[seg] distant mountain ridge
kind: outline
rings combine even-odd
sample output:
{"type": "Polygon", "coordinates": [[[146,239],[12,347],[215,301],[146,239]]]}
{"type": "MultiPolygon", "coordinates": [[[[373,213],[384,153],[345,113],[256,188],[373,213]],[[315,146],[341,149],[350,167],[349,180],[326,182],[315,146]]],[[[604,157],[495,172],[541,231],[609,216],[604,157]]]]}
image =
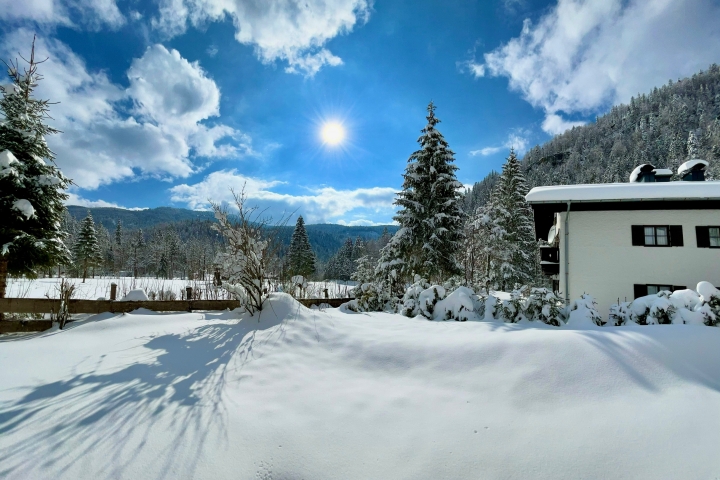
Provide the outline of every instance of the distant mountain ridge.
{"type": "MultiPolygon", "coordinates": [[[[203,223],[207,224],[214,223],[215,219],[213,212],[205,211],[195,211],[186,209],[170,207],[160,207],[142,210],[130,210],[108,207],[95,207],[91,208],[71,205],[66,207],[71,216],[78,220],[84,219],[89,210],[96,224],[100,224],[111,233],[115,231],[118,221],[122,222],[123,229],[128,230],[142,229],[146,231],[164,225],[174,224],[178,226],[178,232],[184,241],[184,232],[192,232],[195,236],[208,234],[199,232],[208,232],[209,228],[182,228],[192,224],[203,223]]],[[[313,248],[319,260],[324,262],[340,248],[347,238],[378,239],[382,234],[386,227],[390,234],[394,234],[399,227],[395,225],[365,226],[347,226],[336,224],[307,224],[306,229],[313,248]]],[[[284,244],[288,245],[295,225],[289,225],[281,228],[280,237],[284,244]]]]}

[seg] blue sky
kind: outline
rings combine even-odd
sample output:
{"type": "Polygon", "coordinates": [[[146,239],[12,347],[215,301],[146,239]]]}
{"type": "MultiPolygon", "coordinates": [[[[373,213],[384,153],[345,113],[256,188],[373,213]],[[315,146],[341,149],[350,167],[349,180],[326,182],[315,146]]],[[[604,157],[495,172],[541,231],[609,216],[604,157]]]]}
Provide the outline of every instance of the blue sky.
{"type": "Polygon", "coordinates": [[[493,0],[485,1],[375,0],[97,0],[0,0],[0,52],[5,60],[27,53],[34,33],[39,54],[50,59],[40,68],[46,77],[38,90],[39,96],[61,102],[52,108],[53,124],[65,132],[48,140],[60,166],[75,182],[69,203],[91,206],[152,207],[166,205],[207,210],[209,200],[223,202],[244,185],[250,201],[277,216],[290,212],[303,214],[308,221],[353,224],[390,223],[394,193],[400,188],[407,157],[415,150],[429,100],[435,101],[442,131],[456,155],[459,180],[468,185],[499,169],[511,145],[521,152],[576,124],[582,124],[633,95],[720,62],[720,3],[716,0],[493,0]],[[347,135],[336,147],[323,143],[320,131],[327,122],[340,122],[347,135]]]}

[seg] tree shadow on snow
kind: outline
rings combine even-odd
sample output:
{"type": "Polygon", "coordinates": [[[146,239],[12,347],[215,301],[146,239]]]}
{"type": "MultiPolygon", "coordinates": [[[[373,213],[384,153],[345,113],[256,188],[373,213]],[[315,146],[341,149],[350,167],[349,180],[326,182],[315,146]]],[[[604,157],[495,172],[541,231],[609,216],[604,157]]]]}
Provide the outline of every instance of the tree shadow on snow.
{"type": "MultiPolygon", "coordinates": [[[[227,399],[223,399],[223,391],[228,382],[242,381],[240,371],[246,363],[260,356],[255,349],[262,344],[274,345],[284,337],[286,324],[293,320],[290,302],[283,301],[264,310],[259,317],[246,317],[235,323],[206,324],[183,334],[161,335],[150,339],[142,346],[148,350],[142,363],[137,363],[139,356],[133,355],[130,363],[111,373],[100,372],[102,357],[92,372],[77,374],[67,379],[34,387],[21,398],[11,402],[0,403],[0,438],[5,438],[0,447],[0,478],[29,478],[38,476],[35,468],[52,471],[59,477],[75,462],[94,450],[112,452],[99,471],[87,475],[96,477],[121,477],[146,442],[154,427],[171,431],[174,437],[165,441],[163,449],[154,454],[163,478],[172,477],[172,472],[182,471],[190,479],[197,466],[198,455],[211,432],[226,441],[227,399]]],[[[205,313],[204,320],[227,318],[227,313],[205,313]]]]}

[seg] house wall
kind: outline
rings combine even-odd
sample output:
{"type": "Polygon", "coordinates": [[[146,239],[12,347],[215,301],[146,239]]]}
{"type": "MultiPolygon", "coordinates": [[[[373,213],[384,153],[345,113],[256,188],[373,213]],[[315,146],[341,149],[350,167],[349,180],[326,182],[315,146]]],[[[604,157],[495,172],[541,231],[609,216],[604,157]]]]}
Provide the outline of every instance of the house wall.
{"type": "MultiPolygon", "coordinates": [[[[649,210],[625,211],[573,212],[572,207],[569,216],[569,291],[565,283],[565,242],[568,237],[564,231],[560,231],[560,292],[568,292],[571,300],[587,292],[597,300],[599,313],[607,318],[609,307],[618,301],[634,300],[634,284],[655,284],[682,285],[694,289],[699,281],[708,281],[720,287],[720,249],[697,248],[695,225],[720,225],[720,210],[671,210],[667,211],[649,210]],[[654,247],[632,246],[631,225],[682,225],[684,247],[654,247]]],[[[566,213],[560,213],[561,229],[564,225],[566,213]]]]}

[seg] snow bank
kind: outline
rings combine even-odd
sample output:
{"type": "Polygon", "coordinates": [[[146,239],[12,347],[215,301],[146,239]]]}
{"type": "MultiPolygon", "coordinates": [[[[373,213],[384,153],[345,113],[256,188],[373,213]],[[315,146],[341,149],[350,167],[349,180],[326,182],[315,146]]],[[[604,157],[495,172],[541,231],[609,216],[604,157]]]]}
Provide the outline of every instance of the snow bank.
{"type": "Polygon", "coordinates": [[[439,479],[715,478],[720,473],[717,452],[720,441],[720,329],[670,325],[660,328],[575,330],[480,322],[429,322],[386,313],[345,314],[336,309],[308,310],[286,295],[271,294],[265,309],[254,317],[227,312],[152,314],[105,314],[63,330],[0,343],[0,370],[0,476],[7,480],[42,479],[267,479],[271,478],[344,479],[388,478],[439,479]]]}
{"type": "Polygon", "coordinates": [[[135,289],[128,292],[120,301],[147,301],[148,297],[143,289],[135,289]]]}

